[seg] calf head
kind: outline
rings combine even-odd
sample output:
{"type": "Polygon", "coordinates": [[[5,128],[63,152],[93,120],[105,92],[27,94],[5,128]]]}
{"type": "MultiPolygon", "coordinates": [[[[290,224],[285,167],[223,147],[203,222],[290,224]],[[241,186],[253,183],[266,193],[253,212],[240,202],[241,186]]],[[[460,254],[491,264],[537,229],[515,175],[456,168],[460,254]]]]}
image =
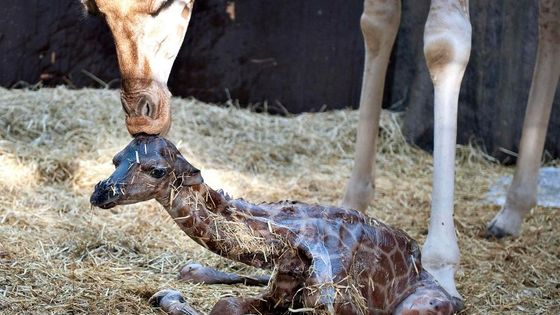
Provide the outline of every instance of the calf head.
{"type": "Polygon", "coordinates": [[[169,102],[171,95],[167,88],[167,81],[173,64],[185,35],[191,15],[194,0],[81,0],[88,12],[102,16],[108,24],[114,38],[122,82],[121,102],[126,115],[126,123],[129,133],[133,135],[141,133],[157,135],[165,135],[171,126],[171,118],[169,102]]]}
{"type": "Polygon", "coordinates": [[[117,205],[137,203],[155,198],[159,200],[166,198],[174,187],[197,185],[203,183],[200,171],[187,162],[174,145],[163,137],[146,135],[137,135],[127,146],[112,159],[116,169],[110,177],[98,183],[90,199],[91,204],[105,209],[111,208],[117,205]]]}

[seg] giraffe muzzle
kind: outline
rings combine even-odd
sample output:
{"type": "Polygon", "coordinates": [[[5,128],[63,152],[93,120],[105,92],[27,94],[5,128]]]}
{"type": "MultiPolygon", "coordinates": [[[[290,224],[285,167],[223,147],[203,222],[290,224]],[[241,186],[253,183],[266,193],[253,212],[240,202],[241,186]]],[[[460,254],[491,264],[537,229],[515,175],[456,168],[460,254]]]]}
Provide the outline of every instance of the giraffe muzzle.
{"type": "Polygon", "coordinates": [[[122,185],[116,184],[109,180],[104,180],[95,185],[94,191],[90,198],[90,203],[94,206],[104,209],[108,209],[112,208],[117,205],[119,201],[123,196],[122,189],[122,185]]]}
{"type": "Polygon", "coordinates": [[[152,80],[128,79],[123,82],[121,98],[122,105],[126,115],[126,125],[128,130],[131,135],[136,135],[142,133],[152,135],[165,135],[169,130],[171,123],[170,101],[171,95],[165,84],[162,84],[152,80]]]}

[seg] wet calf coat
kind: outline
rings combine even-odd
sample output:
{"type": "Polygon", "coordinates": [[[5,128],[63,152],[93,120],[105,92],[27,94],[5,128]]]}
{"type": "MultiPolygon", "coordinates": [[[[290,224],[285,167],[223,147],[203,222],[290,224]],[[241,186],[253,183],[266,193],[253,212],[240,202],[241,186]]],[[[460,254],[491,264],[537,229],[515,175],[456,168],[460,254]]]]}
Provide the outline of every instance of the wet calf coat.
{"type": "MultiPolygon", "coordinates": [[[[265,292],[257,298],[226,298],[216,304],[211,314],[243,314],[251,310],[266,314],[282,314],[291,309],[314,309],[317,313],[334,314],[389,314],[396,311],[401,314],[452,314],[457,308],[455,302],[422,267],[419,248],[414,240],[401,230],[392,228],[355,210],[291,201],[271,203],[253,204],[241,199],[232,199],[224,193],[216,191],[204,184],[200,172],[183,158],[173,144],[163,138],[154,136],[138,136],[113,159],[116,169],[112,176],[98,184],[91,198],[92,204],[104,208],[133,203],[155,198],[170,214],[181,229],[197,243],[221,256],[259,268],[275,271],[265,292]]],[[[165,290],[153,296],[152,301],[171,314],[194,312],[177,291],[165,290]]]]}

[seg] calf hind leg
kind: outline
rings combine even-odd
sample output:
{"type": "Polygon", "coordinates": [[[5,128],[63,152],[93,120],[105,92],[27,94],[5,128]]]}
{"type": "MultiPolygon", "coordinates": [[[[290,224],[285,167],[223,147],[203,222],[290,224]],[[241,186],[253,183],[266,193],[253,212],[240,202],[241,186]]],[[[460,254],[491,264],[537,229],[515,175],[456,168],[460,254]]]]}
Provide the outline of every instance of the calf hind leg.
{"type": "Polygon", "coordinates": [[[463,309],[462,301],[453,299],[436,287],[420,287],[403,301],[399,304],[393,314],[398,315],[449,315],[454,314],[463,309]]]}
{"type": "MultiPolygon", "coordinates": [[[[231,315],[256,314],[274,314],[271,310],[273,306],[267,300],[258,298],[249,298],[227,297],[219,300],[214,306],[209,315],[222,315],[226,314],[231,315]]],[[[171,315],[200,315],[202,314],[191,307],[184,299],[180,292],[170,289],[166,289],[158,292],[151,297],[149,301],[150,304],[156,307],[160,307],[163,311],[171,315]]]]}
{"type": "Polygon", "coordinates": [[[487,236],[499,238],[508,235],[518,236],[520,232],[523,218],[536,204],[537,185],[538,175],[551,110],[555,91],[560,74],[560,2],[551,0],[540,1],[539,28],[539,40],[536,60],[520,144],[520,153],[515,174],[507,194],[506,203],[490,223],[487,230],[487,236]]]}

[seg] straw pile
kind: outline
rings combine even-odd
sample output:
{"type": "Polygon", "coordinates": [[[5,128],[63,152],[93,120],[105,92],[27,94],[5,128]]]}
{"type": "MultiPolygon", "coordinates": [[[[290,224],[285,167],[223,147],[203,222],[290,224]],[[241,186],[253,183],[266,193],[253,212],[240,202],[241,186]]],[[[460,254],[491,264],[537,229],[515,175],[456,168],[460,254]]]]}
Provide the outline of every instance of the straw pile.
{"type": "MultiPolygon", "coordinates": [[[[58,88],[29,91],[0,89],[0,314],[57,314],[78,313],[101,314],[158,314],[145,301],[159,289],[173,287],[181,291],[195,308],[208,312],[218,298],[227,295],[255,295],[262,289],[242,286],[213,286],[184,284],[175,280],[179,268],[191,261],[231,271],[250,273],[254,271],[210,253],[187,238],[160,206],[153,202],[107,210],[91,209],[88,200],[94,184],[112,172],[111,157],[129,142],[117,91],[103,90],[70,90],[58,88]]],[[[240,109],[235,106],[216,107],[192,100],[173,99],[174,124],[169,137],[195,166],[201,169],[206,182],[215,188],[222,188],[235,197],[243,197],[254,202],[290,199],[331,204],[337,203],[350,172],[357,119],[356,111],[337,111],[286,117],[274,117],[240,109]]],[[[491,181],[514,170],[491,163],[479,150],[469,147],[458,147],[456,207],[456,224],[462,252],[462,268],[457,277],[459,289],[466,299],[466,314],[560,314],[560,218],[556,209],[536,207],[526,221],[522,238],[490,241],[482,238],[486,223],[499,208],[480,203],[491,181]]],[[[428,154],[406,145],[400,132],[398,115],[384,112],[382,120],[376,199],[367,214],[405,230],[421,243],[425,239],[430,200],[432,160],[428,154]]]]}

